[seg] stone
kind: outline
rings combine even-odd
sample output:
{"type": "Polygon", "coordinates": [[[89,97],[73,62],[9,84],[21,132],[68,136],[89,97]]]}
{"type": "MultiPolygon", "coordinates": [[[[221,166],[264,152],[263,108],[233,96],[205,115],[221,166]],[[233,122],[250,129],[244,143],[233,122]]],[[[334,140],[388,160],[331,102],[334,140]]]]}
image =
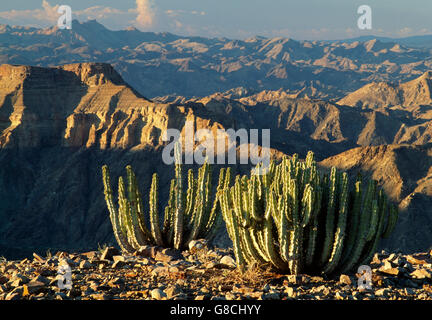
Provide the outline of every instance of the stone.
{"type": "Polygon", "coordinates": [[[339,283],[344,284],[350,286],[352,283],[351,279],[348,275],[342,274],[339,279],[339,283]]]}
{"type": "Polygon", "coordinates": [[[390,291],[386,288],[383,288],[379,289],[374,292],[375,296],[378,296],[387,297],[387,296],[389,292],[390,291]]]}
{"type": "Polygon", "coordinates": [[[24,285],[23,284],[24,291],[27,290],[29,294],[36,294],[40,293],[46,289],[46,284],[42,282],[38,281],[30,281],[28,284],[24,285]]]}
{"type": "Polygon", "coordinates": [[[296,290],[292,287],[286,287],[285,290],[289,298],[295,298],[297,295],[296,290]]]}
{"type": "Polygon", "coordinates": [[[34,260],[40,262],[45,262],[45,261],[41,256],[36,253],[33,253],[34,260]]]}
{"type": "Polygon", "coordinates": [[[116,255],[112,257],[112,259],[114,263],[118,261],[125,262],[126,262],[126,260],[124,256],[120,255],[116,255]]]}
{"type": "Polygon", "coordinates": [[[421,280],[426,279],[431,279],[432,277],[432,273],[428,271],[425,269],[418,269],[411,273],[410,274],[410,275],[412,278],[421,280]]]}
{"type": "Polygon", "coordinates": [[[417,265],[421,265],[426,264],[426,261],[424,260],[417,259],[416,257],[409,255],[406,258],[406,259],[409,263],[417,265]]]}
{"type": "Polygon", "coordinates": [[[154,289],[151,291],[151,295],[152,299],[158,300],[162,300],[162,299],[167,297],[167,295],[161,290],[157,288],[158,289],[154,289]]]}
{"type": "Polygon", "coordinates": [[[176,296],[183,292],[182,291],[180,287],[176,285],[169,285],[164,291],[167,296],[168,299],[171,299],[176,296]]]}
{"type": "Polygon", "coordinates": [[[86,252],[79,254],[82,256],[83,256],[88,259],[93,260],[91,259],[96,259],[98,255],[98,252],[96,251],[88,251],[90,252],[86,252]]]}
{"type": "Polygon", "coordinates": [[[317,288],[318,292],[322,293],[325,297],[326,296],[330,294],[330,290],[327,286],[323,285],[317,288]]]}
{"type": "Polygon", "coordinates": [[[135,250],[134,256],[138,256],[143,257],[152,258],[154,259],[159,248],[154,246],[141,246],[136,252],[135,250]]]}
{"type": "Polygon", "coordinates": [[[230,292],[227,292],[225,295],[226,300],[236,300],[236,295],[230,292]]]}
{"type": "Polygon", "coordinates": [[[390,254],[386,260],[391,261],[395,260],[396,257],[397,259],[397,255],[395,253],[391,253],[393,254],[390,254]]]}
{"type": "Polygon", "coordinates": [[[371,262],[371,264],[378,265],[382,264],[381,263],[381,259],[380,261],[379,254],[377,253],[375,253],[371,262]]]}
{"type": "Polygon", "coordinates": [[[343,293],[339,291],[337,293],[336,291],[335,298],[338,300],[344,300],[346,299],[346,295],[343,293]]]}
{"type": "Polygon", "coordinates": [[[163,253],[158,251],[156,254],[155,259],[156,261],[160,261],[165,263],[169,263],[174,260],[175,260],[173,256],[169,255],[163,253]]]}
{"type": "Polygon", "coordinates": [[[311,282],[323,282],[324,280],[324,278],[319,276],[313,276],[310,278],[311,282]]]}
{"type": "Polygon", "coordinates": [[[193,252],[199,250],[203,249],[207,247],[207,241],[204,239],[199,239],[197,240],[193,240],[188,243],[188,246],[189,250],[193,252]]]}
{"type": "Polygon", "coordinates": [[[392,267],[390,263],[387,261],[386,261],[383,266],[378,269],[379,272],[390,275],[397,276],[400,274],[400,269],[395,267],[392,267]]]}
{"type": "Polygon", "coordinates": [[[236,263],[233,257],[227,255],[223,257],[222,257],[220,261],[220,263],[229,267],[234,268],[236,267],[236,263]]]}
{"type": "Polygon", "coordinates": [[[157,267],[153,269],[151,273],[153,276],[157,276],[164,275],[168,273],[168,268],[166,267],[157,267]]]}
{"type": "Polygon", "coordinates": [[[101,260],[112,260],[113,256],[118,255],[120,255],[120,251],[116,248],[114,247],[108,247],[106,248],[105,248],[101,256],[101,260]]]}

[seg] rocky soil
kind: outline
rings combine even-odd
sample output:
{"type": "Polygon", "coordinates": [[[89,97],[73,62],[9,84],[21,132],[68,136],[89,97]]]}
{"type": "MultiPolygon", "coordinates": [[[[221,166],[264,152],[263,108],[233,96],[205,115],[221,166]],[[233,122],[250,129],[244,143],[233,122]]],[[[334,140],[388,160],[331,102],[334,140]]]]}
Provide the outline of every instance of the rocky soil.
{"type": "Polygon", "coordinates": [[[361,274],[344,274],[332,278],[304,275],[281,275],[268,270],[261,270],[252,267],[243,274],[237,272],[231,249],[209,248],[204,240],[192,242],[188,250],[182,252],[154,247],[142,247],[140,251],[132,255],[121,255],[117,249],[110,247],[96,251],[81,253],[58,252],[54,255],[49,254],[45,257],[34,254],[32,259],[26,259],[19,261],[8,261],[4,259],[0,261],[0,300],[178,300],[359,300],[432,300],[432,252],[409,255],[382,252],[375,255],[370,265],[372,272],[372,289],[358,289],[358,279],[361,274]],[[62,281],[67,275],[58,274],[66,262],[70,266],[72,287],[60,289],[59,284],[68,285],[67,281],[62,281]]]}

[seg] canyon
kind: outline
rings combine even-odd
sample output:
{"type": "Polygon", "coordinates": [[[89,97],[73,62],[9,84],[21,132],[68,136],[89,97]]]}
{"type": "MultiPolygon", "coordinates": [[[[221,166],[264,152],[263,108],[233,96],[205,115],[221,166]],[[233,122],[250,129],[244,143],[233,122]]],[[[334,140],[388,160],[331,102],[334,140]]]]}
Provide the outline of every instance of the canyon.
{"type": "MultiPolygon", "coordinates": [[[[309,150],[313,150],[323,171],[334,165],[355,175],[358,171],[378,181],[390,198],[400,206],[400,218],[394,234],[381,244],[383,249],[407,252],[420,252],[428,249],[432,243],[432,215],[430,211],[432,196],[432,149],[430,129],[432,118],[430,111],[431,73],[425,72],[396,86],[385,81],[378,85],[368,84],[336,100],[315,99],[290,94],[283,90],[250,90],[234,89],[201,97],[173,96],[147,98],[122,78],[116,67],[106,63],[75,63],[50,67],[4,64],[0,66],[0,200],[0,254],[10,258],[24,257],[34,251],[57,250],[88,250],[104,244],[115,244],[103,194],[101,166],[106,163],[111,169],[112,178],[124,174],[124,166],[132,164],[138,177],[142,194],[147,197],[152,172],[158,172],[161,180],[161,201],[167,198],[169,182],[175,171],[160,160],[165,143],[161,134],[170,127],[183,132],[186,121],[191,121],[196,129],[267,129],[271,129],[271,146],[274,159],[297,153],[303,159],[309,150]]],[[[236,173],[247,173],[250,168],[244,165],[233,166],[236,173]]],[[[226,245],[226,239],[221,235],[219,242],[226,245]]]]}

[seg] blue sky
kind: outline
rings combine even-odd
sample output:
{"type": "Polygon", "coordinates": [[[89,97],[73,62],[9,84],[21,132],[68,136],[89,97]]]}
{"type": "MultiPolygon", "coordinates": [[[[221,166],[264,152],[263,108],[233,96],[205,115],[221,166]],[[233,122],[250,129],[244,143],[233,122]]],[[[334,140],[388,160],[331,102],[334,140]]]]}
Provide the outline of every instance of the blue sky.
{"type": "Polygon", "coordinates": [[[12,1],[0,1],[0,23],[4,24],[46,27],[55,25],[59,15],[57,11],[58,5],[70,5],[73,11],[73,17],[81,21],[96,19],[110,29],[117,30],[133,26],[143,31],[168,32],[184,35],[197,35],[209,37],[225,37],[242,39],[257,35],[269,37],[283,36],[300,40],[305,39],[339,39],[371,34],[380,36],[399,37],[427,34],[432,34],[432,0],[426,0],[325,0],[164,0],[16,0],[12,1]],[[357,26],[357,8],[361,5],[369,5],[372,9],[372,30],[359,30],[357,26]]]}

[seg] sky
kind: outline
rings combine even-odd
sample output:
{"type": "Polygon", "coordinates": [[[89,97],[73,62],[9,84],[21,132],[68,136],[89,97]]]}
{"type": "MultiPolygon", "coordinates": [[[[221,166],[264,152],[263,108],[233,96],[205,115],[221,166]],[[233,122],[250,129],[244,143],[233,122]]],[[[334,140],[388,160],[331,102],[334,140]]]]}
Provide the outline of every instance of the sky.
{"type": "Polygon", "coordinates": [[[417,35],[432,34],[432,0],[426,0],[299,0],[120,0],[19,0],[7,1],[1,0],[0,5],[0,24],[40,27],[55,26],[60,15],[57,11],[59,5],[69,5],[72,10],[72,18],[83,22],[90,19],[95,19],[110,29],[119,30],[133,26],[143,31],[166,32],[189,36],[224,37],[235,39],[243,39],[255,36],[274,37],[285,37],[301,40],[326,40],[343,39],[366,35],[384,36],[397,38],[417,35]],[[356,12],[361,5],[369,5],[372,11],[372,30],[362,30],[358,28],[358,20],[361,15],[356,12]]]}

